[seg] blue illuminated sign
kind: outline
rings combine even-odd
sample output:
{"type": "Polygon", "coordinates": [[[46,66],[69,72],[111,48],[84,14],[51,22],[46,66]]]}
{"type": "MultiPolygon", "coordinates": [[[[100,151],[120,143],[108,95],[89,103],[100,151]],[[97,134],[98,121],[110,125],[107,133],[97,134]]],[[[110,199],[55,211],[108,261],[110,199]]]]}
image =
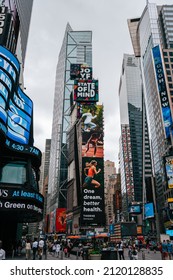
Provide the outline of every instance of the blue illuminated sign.
{"type": "Polygon", "coordinates": [[[2,57],[0,57],[0,67],[2,68],[9,73],[10,77],[12,77],[14,82],[16,82],[16,71],[15,69],[7,60],[2,57]]]}
{"type": "Polygon", "coordinates": [[[162,61],[161,53],[159,45],[158,45],[152,49],[153,58],[156,76],[158,91],[160,96],[160,100],[162,109],[162,113],[165,130],[166,138],[169,138],[170,136],[170,132],[172,124],[172,119],[170,106],[168,96],[165,79],[164,71],[162,61]]]}
{"type": "Polygon", "coordinates": [[[32,108],[26,104],[23,98],[22,99],[20,95],[20,97],[15,93],[14,92],[13,99],[13,100],[18,107],[31,116],[32,114],[32,108]]]}
{"type": "Polygon", "coordinates": [[[18,60],[10,51],[5,48],[1,46],[0,47],[0,56],[3,57],[8,61],[14,66],[18,73],[19,75],[20,71],[20,65],[18,60]]]}
{"type": "Polygon", "coordinates": [[[144,206],[145,214],[145,218],[150,218],[154,217],[154,212],[153,203],[146,203],[144,206]]]}
{"type": "Polygon", "coordinates": [[[132,214],[137,214],[141,213],[141,206],[139,205],[131,205],[129,208],[129,213],[132,214]]]}
{"type": "Polygon", "coordinates": [[[8,93],[9,94],[7,89],[6,88],[2,83],[1,81],[0,86],[0,95],[3,96],[6,101],[7,101],[8,97],[8,93]]]}
{"type": "Polygon", "coordinates": [[[166,234],[170,235],[168,236],[173,236],[173,230],[166,230],[166,234]]]}
{"type": "Polygon", "coordinates": [[[0,80],[2,80],[6,85],[9,89],[11,92],[12,88],[12,84],[11,80],[8,76],[4,71],[0,69],[0,80]]]}

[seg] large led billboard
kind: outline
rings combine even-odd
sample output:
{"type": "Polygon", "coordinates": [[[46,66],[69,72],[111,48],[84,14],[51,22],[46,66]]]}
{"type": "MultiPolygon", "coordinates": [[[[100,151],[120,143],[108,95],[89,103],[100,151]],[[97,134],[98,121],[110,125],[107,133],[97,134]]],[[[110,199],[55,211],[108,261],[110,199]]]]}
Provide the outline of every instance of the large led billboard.
{"type": "Polygon", "coordinates": [[[98,95],[98,80],[75,80],[74,83],[74,101],[79,102],[96,102],[99,100],[98,95]]]}
{"type": "Polygon", "coordinates": [[[157,84],[158,92],[160,97],[160,101],[162,110],[162,113],[164,125],[166,138],[170,138],[170,132],[172,129],[172,118],[169,100],[168,95],[165,78],[164,70],[162,61],[161,50],[159,44],[152,49],[152,51],[153,59],[155,71],[155,73],[157,84]]]}
{"type": "Polygon", "coordinates": [[[142,210],[141,209],[141,205],[132,205],[130,206],[129,207],[128,213],[129,212],[131,214],[140,214],[142,210]]]}
{"type": "Polygon", "coordinates": [[[144,206],[144,215],[146,219],[149,218],[153,218],[154,216],[154,210],[153,203],[146,203],[144,206]]]}
{"type": "MultiPolygon", "coordinates": [[[[43,211],[43,205],[44,199],[42,195],[37,192],[33,190],[28,190],[25,188],[14,187],[10,187],[10,189],[8,185],[6,186],[0,187],[0,205],[1,215],[3,211],[7,214],[10,213],[10,210],[14,212],[14,214],[18,220],[23,222],[24,217],[28,216],[27,217],[27,221],[31,221],[37,217],[40,221],[42,219],[43,211]]],[[[4,177],[3,179],[1,175],[1,181],[4,181],[4,177]]],[[[15,169],[13,169],[13,173],[15,173],[15,169]]],[[[8,182],[9,180],[11,178],[8,178],[8,182]]],[[[16,172],[17,176],[18,172],[16,172]]]]}
{"type": "Polygon", "coordinates": [[[173,156],[168,156],[170,157],[165,157],[165,167],[167,180],[168,188],[171,189],[173,188],[173,156]]]}
{"type": "Polygon", "coordinates": [[[66,208],[57,208],[56,211],[56,225],[55,223],[56,228],[55,229],[57,233],[65,233],[66,231],[66,208]]]}
{"type": "Polygon", "coordinates": [[[70,67],[70,79],[73,80],[92,80],[92,67],[87,66],[89,65],[83,64],[71,64],[70,67]]]}
{"type": "Polygon", "coordinates": [[[82,193],[82,202],[81,225],[84,226],[97,226],[95,225],[101,226],[105,224],[104,199],[104,153],[103,120],[103,105],[83,105],[81,117],[82,121],[82,187],[81,185],[82,193]]]}
{"type": "Polygon", "coordinates": [[[0,129],[5,135],[8,139],[21,144],[32,145],[33,143],[32,128],[32,124],[33,104],[31,100],[22,90],[19,86],[20,64],[16,57],[8,50],[0,45],[0,121],[1,125],[0,129]]]}

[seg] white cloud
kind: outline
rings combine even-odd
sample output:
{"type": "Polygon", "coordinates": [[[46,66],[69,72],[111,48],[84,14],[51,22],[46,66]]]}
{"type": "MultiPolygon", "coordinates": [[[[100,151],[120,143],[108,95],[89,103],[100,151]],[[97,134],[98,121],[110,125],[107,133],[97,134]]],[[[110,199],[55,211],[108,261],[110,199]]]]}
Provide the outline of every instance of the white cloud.
{"type": "MultiPolygon", "coordinates": [[[[31,97],[34,103],[34,131],[35,145],[43,151],[45,147],[45,139],[51,137],[51,132],[54,92],[56,67],[61,46],[67,22],[72,26],[73,30],[89,30],[93,31],[93,71],[95,78],[99,78],[100,102],[104,104],[105,126],[105,158],[115,161],[117,166],[118,158],[120,129],[118,92],[123,53],[132,53],[132,48],[127,23],[128,18],[140,17],[146,5],[146,0],[123,0],[119,1],[111,0],[53,0],[49,1],[45,0],[34,0],[33,9],[25,67],[25,80],[26,94],[31,97]]],[[[152,0],[158,4],[172,4],[172,0],[152,0]]]]}

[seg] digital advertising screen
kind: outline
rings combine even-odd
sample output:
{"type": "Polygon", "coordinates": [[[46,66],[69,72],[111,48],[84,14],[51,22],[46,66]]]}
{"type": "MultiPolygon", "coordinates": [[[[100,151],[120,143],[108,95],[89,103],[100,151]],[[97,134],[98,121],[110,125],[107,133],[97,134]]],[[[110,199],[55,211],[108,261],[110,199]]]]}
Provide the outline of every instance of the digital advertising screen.
{"type": "Polygon", "coordinates": [[[19,62],[15,56],[8,50],[4,47],[0,46],[0,121],[3,125],[1,123],[0,129],[9,139],[21,144],[33,144],[32,137],[33,133],[31,129],[31,125],[33,116],[33,104],[31,100],[20,88],[18,83],[20,71],[20,66],[19,62]],[[6,129],[3,129],[5,125],[6,129]]]}
{"type": "Polygon", "coordinates": [[[98,80],[74,80],[74,101],[79,102],[96,102],[99,100],[98,89],[98,80]]]}
{"type": "Polygon", "coordinates": [[[147,203],[144,205],[145,215],[145,219],[149,218],[153,218],[154,216],[154,210],[153,203],[147,203]]]}
{"type": "Polygon", "coordinates": [[[132,214],[140,214],[141,212],[141,205],[131,205],[129,208],[129,213],[132,214]]]}
{"type": "Polygon", "coordinates": [[[161,50],[159,44],[152,49],[152,51],[153,59],[155,71],[156,78],[158,91],[160,97],[160,101],[162,109],[162,113],[165,130],[166,139],[170,137],[170,131],[172,131],[172,119],[171,112],[168,95],[165,78],[164,70],[162,61],[161,50]]]}
{"type": "Polygon", "coordinates": [[[170,235],[168,236],[173,236],[173,230],[166,230],[166,234],[170,235]]]}
{"type": "Polygon", "coordinates": [[[57,208],[56,211],[56,232],[64,232],[62,233],[66,232],[66,226],[67,222],[66,217],[66,208],[57,208]]]}
{"type": "Polygon", "coordinates": [[[70,67],[70,79],[73,80],[92,80],[92,67],[87,66],[89,65],[81,64],[71,64],[70,67]]]}
{"type": "Polygon", "coordinates": [[[168,188],[171,189],[173,188],[173,156],[168,156],[170,157],[165,157],[165,167],[167,180],[168,188]]]}
{"type": "Polygon", "coordinates": [[[105,221],[104,216],[104,162],[102,158],[95,158],[83,157],[82,160],[82,164],[83,168],[82,175],[82,207],[81,224],[85,226],[86,225],[104,225],[105,221]]]}
{"type": "Polygon", "coordinates": [[[82,195],[82,207],[81,224],[84,225],[105,225],[104,199],[104,145],[103,122],[103,105],[82,105],[82,109],[81,113],[82,123],[81,128],[82,126],[82,185],[81,189],[82,195]]]}

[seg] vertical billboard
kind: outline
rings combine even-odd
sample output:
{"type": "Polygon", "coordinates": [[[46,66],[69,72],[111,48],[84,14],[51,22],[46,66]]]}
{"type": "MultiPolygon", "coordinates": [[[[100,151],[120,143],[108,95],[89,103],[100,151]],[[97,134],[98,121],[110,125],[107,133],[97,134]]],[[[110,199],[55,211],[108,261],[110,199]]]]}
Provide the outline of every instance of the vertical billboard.
{"type": "Polygon", "coordinates": [[[8,8],[3,5],[1,5],[0,8],[0,45],[6,45],[9,32],[11,20],[11,14],[8,13],[8,8]]]}
{"type": "Polygon", "coordinates": [[[81,226],[102,226],[105,224],[104,201],[104,152],[103,148],[104,144],[103,137],[103,106],[101,105],[85,106],[83,104],[82,109],[82,166],[82,201],[81,226]]]}
{"type": "Polygon", "coordinates": [[[9,139],[21,144],[33,144],[32,125],[33,104],[30,98],[23,92],[19,86],[20,64],[16,57],[8,50],[0,45],[0,121],[1,125],[0,129],[9,139]]]}
{"type": "Polygon", "coordinates": [[[67,223],[66,214],[66,208],[57,208],[56,211],[56,218],[55,229],[57,233],[65,233],[66,231],[66,221],[67,223]]]}
{"type": "Polygon", "coordinates": [[[162,110],[162,114],[165,131],[166,138],[170,138],[170,133],[172,134],[171,129],[172,131],[172,118],[170,105],[168,95],[165,78],[164,70],[162,61],[161,50],[159,44],[152,49],[153,61],[154,65],[155,73],[157,84],[158,91],[160,99],[160,102],[162,110]]]}
{"type": "Polygon", "coordinates": [[[146,203],[144,206],[144,213],[145,219],[149,218],[153,218],[154,216],[154,210],[153,203],[146,203]]]}
{"type": "Polygon", "coordinates": [[[173,156],[167,156],[169,157],[165,157],[165,166],[167,181],[168,187],[169,189],[173,189],[173,156]]]}

